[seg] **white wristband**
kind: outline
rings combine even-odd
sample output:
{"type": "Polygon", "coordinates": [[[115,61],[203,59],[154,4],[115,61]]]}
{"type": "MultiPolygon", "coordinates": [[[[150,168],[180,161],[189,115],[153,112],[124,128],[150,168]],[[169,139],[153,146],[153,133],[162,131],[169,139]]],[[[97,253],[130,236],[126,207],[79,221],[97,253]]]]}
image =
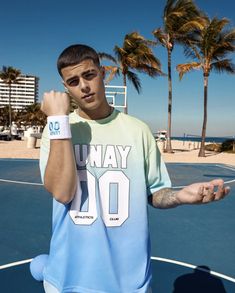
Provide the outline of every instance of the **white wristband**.
{"type": "Polygon", "coordinates": [[[49,139],[67,139],[72,137],[69,122],[69,116],[67,115],[62,115],[60,116],[48,116],[47,119],[48,125],[48,129],[49,139]]]}

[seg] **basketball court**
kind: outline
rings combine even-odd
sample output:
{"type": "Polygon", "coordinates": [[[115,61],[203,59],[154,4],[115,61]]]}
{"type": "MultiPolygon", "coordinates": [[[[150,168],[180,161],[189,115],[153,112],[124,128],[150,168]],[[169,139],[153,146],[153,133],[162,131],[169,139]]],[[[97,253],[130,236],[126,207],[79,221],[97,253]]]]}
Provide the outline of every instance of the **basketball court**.
{"type": "MultiPolygon", "coordinates": [[[[220,293],[224,292],[231,293],[235,292],[235,229],[235,219],[234,215],[235,207],[235,168],[227,165],[203,164],[172,164],[166,164],[173,184],[177,188],[194,182],[207,181],[217,177],[222,178],[232,188],[230,196],[226,199],[219,202],[201,206],[182,206],[174,209],[160,210],[149,207],[149,214],[152,248],[153,292],[159,293],[206,292],[220,293]]],[[[0,234],[1,238],[0,247],[0,280],[1,292],[8,293],[43,293],[42,284],[33,279],[29,270],[29,263],[31,259],[40,254],[48,253],[51,230],[51,221],[52,201],[51,197],[45,190],[41,183],[38,164],[38,160],[6,159],[0,159],[0,197],[1,201],[0,212],[0,234]]]]}

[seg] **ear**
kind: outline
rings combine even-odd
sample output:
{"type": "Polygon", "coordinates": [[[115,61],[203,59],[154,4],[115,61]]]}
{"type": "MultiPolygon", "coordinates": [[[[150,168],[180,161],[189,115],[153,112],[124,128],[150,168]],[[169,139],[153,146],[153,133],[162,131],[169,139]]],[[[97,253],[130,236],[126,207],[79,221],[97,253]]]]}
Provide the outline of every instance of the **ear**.
{"type": "Polygon", "coordinates": [[[69,92],[64,81],[62,79],[62,83],[64,87],[65,92],[68,93],[69,93],[69,92]]]}
{"type": "Polygon", "coordinates": [[[100,71],[103,79],[105,79],[106,71],[105,73],[105,69],[102,65],[100,68],[100,71]]]}

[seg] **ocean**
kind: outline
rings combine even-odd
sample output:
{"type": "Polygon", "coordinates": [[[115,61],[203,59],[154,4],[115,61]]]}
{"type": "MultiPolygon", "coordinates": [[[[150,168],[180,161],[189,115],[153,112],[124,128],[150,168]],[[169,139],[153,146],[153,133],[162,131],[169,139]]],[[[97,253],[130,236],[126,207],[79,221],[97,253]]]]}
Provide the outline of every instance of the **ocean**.
{"type": "MultiPolygon", "coordinates": [[[[206,142],[218,143],[222,143],[227,140],[235,139],[235,137],[230,136],[228,137],[206,137],[206,142]]],[[[171,139],[183,141],[188,141],[199,142],[201,141],[201,137],[191,136],[186,136],[184,137],[171,137],[171,139]]]]}

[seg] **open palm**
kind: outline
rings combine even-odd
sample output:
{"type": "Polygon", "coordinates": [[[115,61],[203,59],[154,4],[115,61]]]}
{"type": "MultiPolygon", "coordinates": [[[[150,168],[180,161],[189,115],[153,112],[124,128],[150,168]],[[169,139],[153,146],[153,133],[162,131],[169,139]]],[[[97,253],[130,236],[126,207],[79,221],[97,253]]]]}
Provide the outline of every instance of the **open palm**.
{"type": "Polygon", "coordinates": [[[230,191],[230,187],[225,187],[224,185],[224,181],[221,179],[216,179],[209,182],[197,183],[192,184],[182,189],[178,192],[177,197],[178,201],[182,204],[197,204],[208,203],[212,201],[216,201],[221,199],[225,197],[229,192],[230,191]]]}

